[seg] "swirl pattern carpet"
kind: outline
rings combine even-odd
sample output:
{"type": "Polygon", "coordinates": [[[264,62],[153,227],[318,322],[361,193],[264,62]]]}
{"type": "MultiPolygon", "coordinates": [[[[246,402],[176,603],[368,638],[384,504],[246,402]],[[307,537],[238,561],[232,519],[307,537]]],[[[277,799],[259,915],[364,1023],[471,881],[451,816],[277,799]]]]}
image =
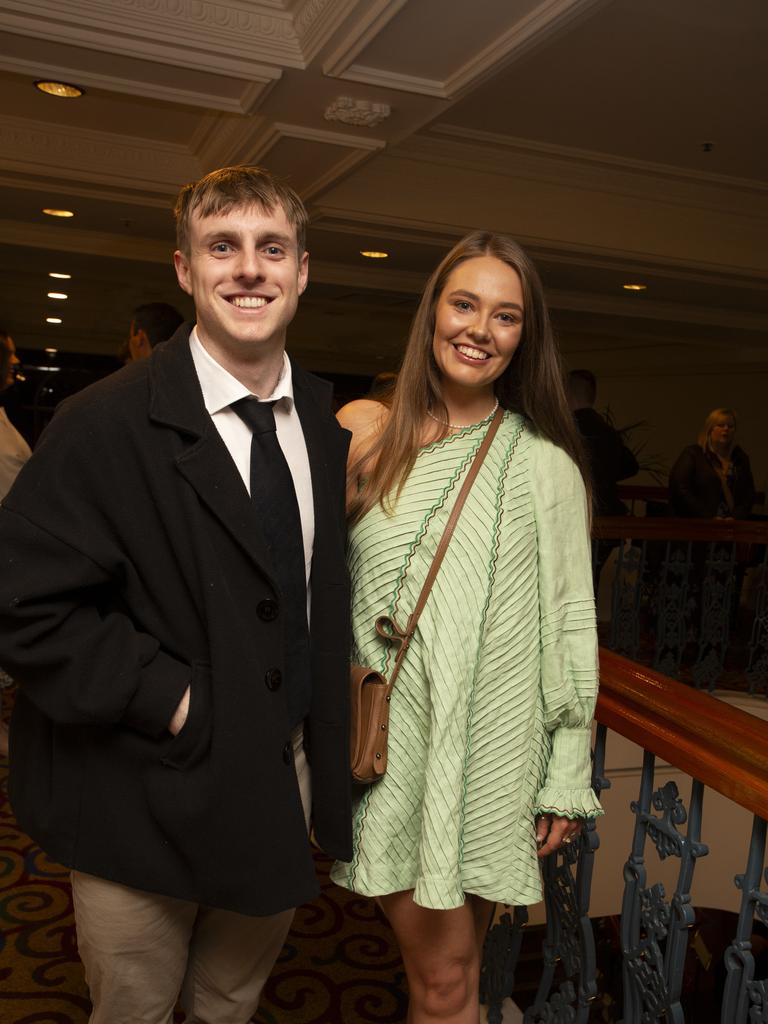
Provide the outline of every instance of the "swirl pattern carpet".
{"type": "MultiPolygon", "coordinates": [[[[322,890],[318,900],[299,909],[292,930],[266,988],[255,1024],[400,1024],[406,1016],[406,997],[402,964],[390,930],[375,904],[336,887],[328,879],[330,863],[320,852],[315,854],[322,890]]],[[[91,1007],[76,946],[68,871],[48,859],[38,846],[18,829],[7,799],[7,763],[2,759],[0,769],[0,1024],[86,1024],[91,1007]]],[[[174,1020],[183,1022],[183,1014],[178,1012],[174,1020]]]]}

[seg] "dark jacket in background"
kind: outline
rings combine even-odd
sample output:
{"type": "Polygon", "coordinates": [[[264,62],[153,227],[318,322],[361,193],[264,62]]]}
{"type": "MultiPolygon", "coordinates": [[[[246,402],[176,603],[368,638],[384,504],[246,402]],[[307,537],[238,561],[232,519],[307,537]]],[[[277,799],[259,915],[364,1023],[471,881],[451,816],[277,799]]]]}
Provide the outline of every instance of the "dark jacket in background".
{"type": "Polygon", "coordinates": [[[622,440],[620,434],[593,408],[586,407],[576,410],[573,414],[588,456],[592,478],[594,513],[599,516],[626,515],[629,511],[618,496],[617,483],[634,475],[640,470],[635,456],[622,440]]]}
{"type": "MultiPolygon", "coordinates": [[[[290,745],[291,726],[281,679],[283,618],[266,545],[244,484],[206,408],[189,351],[187,325],[147,360],[135,362],[63,403],[0,510],[0,662],[20,683],[11,729],[11,799],[21,827],[61,864],[130,886],[252,915],[272,914],[314,898],[317,888],[290,745]],[[192,696],[187,722],[176,738],[166,728],[188,683],[192,696]]],[[[347,716],[349,630],[343,499],[348,438],[331,413],[331,386],[293,367],[295,400],[307,444],[314,493],[315,537],[311,584],[313,693],[308,725],[313,783],[313,819],[318,842],[332,855],[347,859],[351,854],[347,716]]]]}
{"type": "MultiPolygon", "coordinates": [[[[700,445],[696,444],[685,448],[676,461],[670,473],[669,484],[671,513],[677,516],[696,518],[713,518],[722,513],[726,504],[720,477],[709,458],[700,445]]],[[[736,518],[747,518],[754,502],[754,486],[749,458],[740,447],[736,446],[732,453],[733,477],[730,485],[735,507],[731,514],[736,518]]]]}

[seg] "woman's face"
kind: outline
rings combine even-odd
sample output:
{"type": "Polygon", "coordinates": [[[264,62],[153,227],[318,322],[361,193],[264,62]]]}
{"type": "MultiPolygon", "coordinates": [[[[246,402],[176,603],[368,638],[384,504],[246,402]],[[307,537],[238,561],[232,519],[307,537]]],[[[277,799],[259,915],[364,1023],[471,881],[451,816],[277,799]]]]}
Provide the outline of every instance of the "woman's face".
{"type": "Polygon", "coordinates": [[[735,437],[735,422],[733,418],[729,416],[722,416],[717,418],[710,431],[710,441],[715,446],[727,446],[731,444],[735,437]]]}
{"type": "Polygon", "coordinates": [[[442,379],[458,387],[492,392],[494,383],[507,369],[520,342],[523,328],[524,306],[522,283],[518,273],[504,262],[492,256],[482,256],[466,260],[451,272],[436,304],[433,354],[442,379]]]}

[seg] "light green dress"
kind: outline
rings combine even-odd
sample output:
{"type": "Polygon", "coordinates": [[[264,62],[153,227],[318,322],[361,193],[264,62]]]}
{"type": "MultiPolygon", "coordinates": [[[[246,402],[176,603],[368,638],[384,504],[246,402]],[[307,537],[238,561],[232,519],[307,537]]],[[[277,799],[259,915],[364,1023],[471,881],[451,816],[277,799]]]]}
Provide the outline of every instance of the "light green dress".
{"type": "MultiPolygon", "coordinates": [[[[542,899],[533,820],[538,812],[551,811],[573,817],[602,814],[590,785],[590,728],[597,691],[597,648],[585,492],[578,469],[562,450],[537,435],[523,418],[508,411],[471,491],[399,675],[391,700],[388,771],[383,780],[365,789],[355,811],[353,860],[335,865],[331,876],[339,885],[369,896],[413,889],[416,904],[441,910],[461,905],[467,892],[518,906],[542,899]]],[[[373,624],[385,612],[404,625],[414,605],[463,477],[488,428],[485,422],[422,448],[391,515],[377,505],[351,530],[349,556],[353,598],[354,661],[389,672],[396,645],[377,636],[373,624]]]]}

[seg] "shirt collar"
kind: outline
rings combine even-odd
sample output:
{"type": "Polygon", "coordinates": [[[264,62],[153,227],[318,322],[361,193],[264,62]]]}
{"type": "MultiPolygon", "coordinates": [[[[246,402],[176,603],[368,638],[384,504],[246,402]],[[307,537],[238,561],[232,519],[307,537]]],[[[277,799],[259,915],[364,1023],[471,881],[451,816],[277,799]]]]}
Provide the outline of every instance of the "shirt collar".
{"type": "Polygon", "coordinates": [[[188,339],[195,368],[200,384],[206,409],[210,415],[222,411],[240,399],[251,396],[263,401],[277,402],[282,399],[287,409],[291,409],[294,400],[292,382],[292,369],[287,353],[283,352],[283,366],[277,384],[270,396],[256,396],[213,358],[200,341],[194,326],[188,339]]]}

